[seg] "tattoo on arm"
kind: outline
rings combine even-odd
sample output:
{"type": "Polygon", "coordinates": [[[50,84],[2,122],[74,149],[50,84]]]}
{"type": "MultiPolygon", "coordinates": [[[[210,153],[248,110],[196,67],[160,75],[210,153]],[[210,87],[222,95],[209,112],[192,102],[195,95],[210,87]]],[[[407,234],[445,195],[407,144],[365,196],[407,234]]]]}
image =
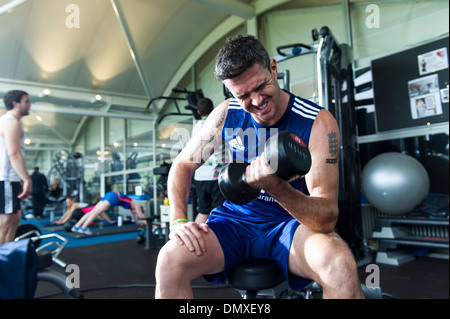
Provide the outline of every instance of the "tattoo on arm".
{"type": "Polygon", "coordinates": [[[209,116],[214,116],[215,123],[215,127],[210,130],[208,136],[204,135],[199,137],[200,138],[199,143],[195,149],[192,153],[190,157],[190,161],[197,163],[201,165],[207,160],[214,151],[215,146],[218,146],[222,144],[221,138],[221,133],[220,128],[225,118],[225,111],[224,109],[216,114],[209,116]]]}
{"type": "Polygon", "coordinates": [[[326,161],[326,163],[331,164],[336,164],[337,162],[338,147],[339,147],[338,143],[337,136],[336,132],[331,131],[328,135],[328,139],[329,153],[331,158],[327,158],[326,161]]]}

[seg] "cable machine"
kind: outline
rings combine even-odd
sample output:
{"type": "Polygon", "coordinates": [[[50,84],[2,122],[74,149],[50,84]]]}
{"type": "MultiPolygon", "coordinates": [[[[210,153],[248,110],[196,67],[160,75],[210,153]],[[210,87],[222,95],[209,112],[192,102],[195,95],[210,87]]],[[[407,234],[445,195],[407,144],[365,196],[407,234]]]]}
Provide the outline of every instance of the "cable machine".
{"type": "Polygon", "coordinates": [[[340,176],[339,195],[339,215],[336,230],[347,243],[357,259],[363,257],[364,253],[362,238],[362,228],[360,204],[360,162],[358,149],[356,141],[357,133],[357,119],[354,98],[353,61],[351,47],[346,44],[339,44],[328,27],[324,26],[318,32],[315,28],[312,32],[313,44],[307,45],[299,43],[281,46],[277,48],[278,55],[274,57],[279,63],[292,58],[308,54],[316,54],[317,66],[318,104],[333,114],[340,128],[341,144],[339,148],[339,172],[340,176]]]}
{"type": "Polygon", "coordinates": [[[52,161],[53,165],[47,175],[47,179],[50,183],[54,178],[58,178],[61,180],[63,192],[63,196],[75,196],[79,202],[84,202],[84,163],[82,154],[78,152],[70,152],[67,150],[60,150],[54,154],[52,161]]]}
{"type": "Polygon", "coordinates": [[[341,141],[339,156],[339,172],[340,176],[339,195],[339,216],[337,226],[337,231],[349,245],[357,260],[364,257],[364,249],[362,239],[362,223],[360,203],[361,194],[360,177],[360,160],[357,142],[357,116],[355,108],[354,93],[353,57],[351,47],[345,43],[339,44],[328,27],[323,27],[320,31],[320,40],[317,58],[319,81],[319,103],[331,112],[335,117],[340,129],[341,141]]]}

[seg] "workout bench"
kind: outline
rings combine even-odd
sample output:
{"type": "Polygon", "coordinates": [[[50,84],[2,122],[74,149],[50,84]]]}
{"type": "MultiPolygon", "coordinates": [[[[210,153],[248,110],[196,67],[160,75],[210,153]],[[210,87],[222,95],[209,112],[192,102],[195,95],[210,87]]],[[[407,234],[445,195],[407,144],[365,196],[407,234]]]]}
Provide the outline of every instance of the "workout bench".
{"type": "MultiPolygon", "coordinates": [[[[282,270],[270,260],[260,259],[256,259],[241,263],[233,268],[230,273],[228,281],[229,285],[239,291],[241,296],[245,299],[266,298],[277,299],[289,297],[290,290],[282,270]]],[[[293,298],[313,299],[313,292],[319,292],[323,289],[317,283],[313,282],[298,292],[293,292],[293,298]]],[[[361,284],[362,289],[366,299],[382,299],[381,288],[369,288],[365,285],[361,284]]]]}
{"type": "Polygon", "coordinates": [[[55,233],[41,235],[37,229],[33,229],[15,238],[14,241],[29,239],[38,247],[35,249],[36,253],[38,266],[37,277],[38,282],[41,281],[45,281],[56,285],[65,295],[67,299],[82,299],[83,295],[75,288],[68,287],[66,281],[67,277],[62,273],[49,268],[54,262],[64,268],[68,265],[58,257],[67,242],[67,239],[55,233]],[[49,239],[52,238],[56,238],[57,240],[48,242],[39,246],[42,239],[49,239]],[[57,247],[52,250],[48,248],[53,246],[57,247]]]}

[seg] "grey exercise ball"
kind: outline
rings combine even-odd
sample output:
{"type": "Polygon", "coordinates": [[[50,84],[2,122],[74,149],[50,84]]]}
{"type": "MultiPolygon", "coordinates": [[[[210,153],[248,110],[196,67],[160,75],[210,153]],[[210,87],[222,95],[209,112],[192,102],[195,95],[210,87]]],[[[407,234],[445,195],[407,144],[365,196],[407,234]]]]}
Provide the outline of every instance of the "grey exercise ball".
{"type": "Polygon", "coordinates": [[[361,182],[363,192],[370,204],[380,211],[390,215],[402,215],[410,212],[427,197],[430,186],[429,177],[425,169],[420,162],[411,156],[400,153],[388,152],[379,155],[370,160],[365,166],[362,172],[361,182]]]}

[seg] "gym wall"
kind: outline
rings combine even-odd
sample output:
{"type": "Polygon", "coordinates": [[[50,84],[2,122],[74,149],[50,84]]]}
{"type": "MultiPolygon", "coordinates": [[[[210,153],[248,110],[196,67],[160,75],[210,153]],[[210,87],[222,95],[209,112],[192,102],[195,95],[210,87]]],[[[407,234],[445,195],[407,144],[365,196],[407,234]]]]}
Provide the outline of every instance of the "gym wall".
{"type": "MultiPolygon", "coordinates": [[[[449,10],[448,1],[440,0],[421,2],[406,0],[393,1],[376,1],[380,11],[380,28],[368,28],[365,23],[369,14],[365,8],[374,1],[350,3],[350,15],[352,31],[353,52],[355,61],[355,69],[369,66],[372,59],[413,46],[448,33],[449,10]],[[443,23],[432,24],[428,21],[443,21],[443,23]]],[[[342,4],[305,8],[294,8],[301,2],[295,2],[284,9],[280,8],[262,15],[258,19],[258,36],[268,50],[271,56],[276,55],[276,47],[282,45],[296,43],[312,44],[311,29],[319,29],[325,25],[329,27],[338,41],[342,43],[348,43],[348,39],[345,29],[342,4]]],[[[208,50],[199,59],[182,80],[182,86],[190,90],[201,88],[205,96],[211,98],[216,105],[223,101],[222,86],[214,77],[215,54],[228,36],[247,33],[246,23],[243,24],[220,39],[208,50]]],[[[313,55],[308,55],[283,62],[279,64],[279,71],[290,70],[291,89],[294,93],[307,98],[311,98],[316,90],[315,78],[316,74],[315,66],[316,62],[313,55]]],[[[166,112],[175,112],[175,105],[167,107],[166,112]]],[[[168,118],[164,123],[170,123],[180,119],[168,118]]]]}
{"type": "MultiPolygon", "coordinates": [[[[437,38],[449,33],[449,2],[442,0],[422,1],[400,0],[398,1],[369,1],[350,3],[350,13],[352,32],[353,52],[355,63],[355,69],[370,66],[371,60],[437,38]],[[365,23],[369,14],[366,10],[367,5],[377,3],[380,10],[380,28],[368,28],[365,23]],[[442,23],[430,23],[433,21],[442,21],[442,23]]],[[[309,8],[292,8],[270,12],[259,17],[259,38],[265,45],[271,55],[276,55],[276,46],[295,43],[312,44],[311,30],[315,28],[319,30],[324,25],[328,26],[340,43],[348,43],[344,22],[342,4],[309,8]]],[[[293,92],[307,98],[311,97],[315,88],[315,61],[312,54],[280,63],[279,70],[289,69],[291,73],[291,84],[293,92]]],[[[218,88],[213,74],[214,56],[206,54],[199,60],[208,59],[211,63],[201,62],[209,66],[203,70],[196,70],[195,78],[198,84],[198,88],[202,88],[205,96],[214,96],[213,102],[218,103],[223,100],[223,95],[217,96],[218,88]]],[[[245,32],[245,24],[239,33],[245,32]]],[[[223,43],[225,39],[217,41],[223,43]]]]}

